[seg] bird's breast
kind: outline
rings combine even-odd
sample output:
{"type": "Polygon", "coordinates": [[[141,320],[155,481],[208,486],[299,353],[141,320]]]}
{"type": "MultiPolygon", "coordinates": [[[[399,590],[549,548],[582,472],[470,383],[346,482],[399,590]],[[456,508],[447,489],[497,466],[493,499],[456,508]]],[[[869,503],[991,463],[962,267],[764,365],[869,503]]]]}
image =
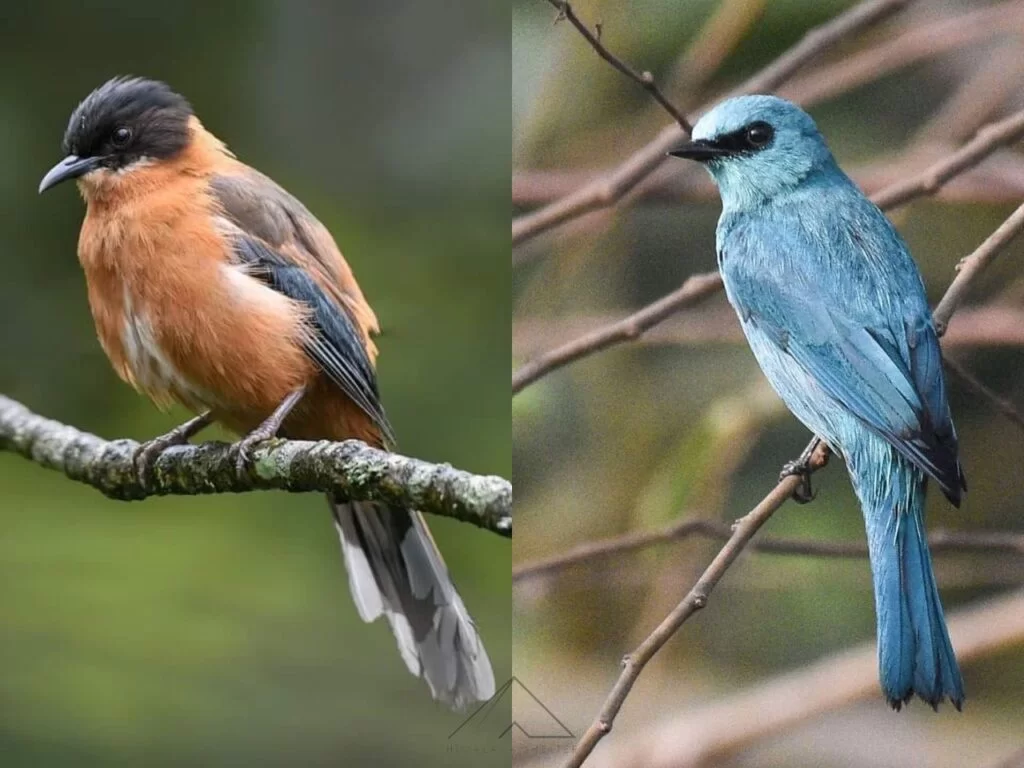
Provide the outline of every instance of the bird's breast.
{"type": "Polygon", "coordinates": [[[310,377],[313,368],[302,350],[303,314],[292,301],[230,264],[231,247],[212,216],[201,188],[154,195],[113,210],[90,206],[79,240],[79,256],[87,279],[89,301],[100,341],[118,375],[161,405],[176,400],[192,410],[214,409],[236,424],[259,423],[286,395],[310,377]]]}

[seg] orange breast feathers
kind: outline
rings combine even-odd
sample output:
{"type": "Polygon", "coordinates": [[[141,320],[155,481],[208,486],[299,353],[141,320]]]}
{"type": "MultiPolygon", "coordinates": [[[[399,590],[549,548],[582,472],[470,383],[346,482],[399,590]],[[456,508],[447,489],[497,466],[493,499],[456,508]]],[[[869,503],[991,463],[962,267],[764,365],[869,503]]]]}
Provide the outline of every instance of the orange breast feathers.
{"type": "MultiPolygon", "coordinates": [[[[351,319],[363,356],[371,367],[376,353],[370,335],[378,329],[376,319],[329,234],[315,219],[295,225],[305,231],[275,243],[243,229],[245,215],[261,220],[259,183],[235,183],[249,208],[240,210],[238,200],[224,200],[233,180],[253,179],[286,196],[279,187],[237,161],[193,117],[193,141],[178,158],[155,164],[142,163],[126,171],[91,174],[79,182],[88,206],[79,241],[79,257],[87,278],[89,301],[100,341],[118,375],[161,405],[176,401],[195,411],[212,410],[217,419],[236,431],[247,432],[262,422],[286,396],[304,384],[310,390],[282,431],[293,437],[357,438],[379,443],[380,432],[370,415],[325,379],[309,353],[311,309],[307,304],[276,289],[254,272],[262,267],[238,257],[237,243],[241,237],[291,266],[298,267],[351,319]]],[[[275,200],[269,199],[271,224],[275,200]]]]}

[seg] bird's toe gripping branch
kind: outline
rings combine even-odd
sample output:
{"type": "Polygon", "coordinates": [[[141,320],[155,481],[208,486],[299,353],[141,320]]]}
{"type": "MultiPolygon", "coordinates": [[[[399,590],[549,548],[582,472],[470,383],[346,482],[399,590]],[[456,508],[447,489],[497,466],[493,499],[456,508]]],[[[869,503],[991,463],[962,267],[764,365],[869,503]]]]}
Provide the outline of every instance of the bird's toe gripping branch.
{"type": "Polygon", "coordinates": [[[231,449],[235,460],[236,470],[239,476],[244,476],[251,462],[251,452],[259,444],[276,436],[286,418],[305,394],[306,388],[304,385],[288,395],[267,419],[242,439],[233,445],[231,449]]]}
{"type": "Polygon", "coordinates": [[[187,443],[191,438],[213,422],[212,414],[208,411],[176,427],[167,433],[151,439],[138,446],[132,457],[135,474],[140,484],[145,485],[148,476],[160,455],[170,447],[187,443]]]}
{"type": "Polygon", "coordinates": [[[797,459],[787,462],[783,467],[779,476],[780,482],[791,476],[797,476],[801,477],[801,483],[794,491],[792,496],[793,500],[800,504],[806,504],[816,497],[811,485],[811,474],[826,465],[831,454],[829,446],[819,438],[815,437],[797,459]]]}

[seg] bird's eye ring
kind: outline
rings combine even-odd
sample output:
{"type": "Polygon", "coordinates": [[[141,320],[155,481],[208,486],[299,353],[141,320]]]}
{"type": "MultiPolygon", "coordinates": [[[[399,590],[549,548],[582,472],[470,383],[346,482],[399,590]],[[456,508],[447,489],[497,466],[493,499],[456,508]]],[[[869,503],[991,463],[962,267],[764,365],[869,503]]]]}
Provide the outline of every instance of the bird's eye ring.
{"type": "Polygon", "coordinates": [[[748,144],[753,148],[761,148],[767,145],[772,139],[774,135],[774,129],[767,123],[759,121],[751,124],[747,127],[745,135],[748,144]]]}
{"type": "Polygon", "coordinates": [[[133,134],[131,129],[126,126],[120,126],[115,128],[111,135],[111,142],[117,147],[125,147],[131,139],[133,134]]]}

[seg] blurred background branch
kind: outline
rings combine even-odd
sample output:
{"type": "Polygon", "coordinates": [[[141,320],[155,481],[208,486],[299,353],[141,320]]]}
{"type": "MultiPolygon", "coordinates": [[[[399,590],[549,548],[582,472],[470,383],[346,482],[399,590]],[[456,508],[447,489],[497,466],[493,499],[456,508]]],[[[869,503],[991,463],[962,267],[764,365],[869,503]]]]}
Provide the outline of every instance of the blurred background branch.
{"type": "MultiPolygon", "coordinates": [[[[612,205],[663,162],[667,151],[685,136],[683,127],[678,123],[662,130],[657,137],[623,163],[600,178],[541,209],[512,220],[512,243],[513,247],[557,225],[595,209],[612,205]]],[[[847,36],[879,22],[907,5],[910,0],[868,0],[823,26],[808,33],[803,40],[732,93],[757,93],[775,90],[807,63],[847,36]]]]}
{"type": "MultiPolygon", "coordinates": [[[[658,722],[637,733],[629,734],[587,764],[620,768],[699,768],[720,763],[760,740],[776,737],[807,720],[877,695],[877,655],[874,642],[865,642],[822,658],[803,667],[784,673],[714,702],[658,718],[658,722]]],[[[990,656],[1024,640],[1024,590],[1015,590],[948,614],[948,627],[960,661],[968,663],[981,657],[990,656]]],[[[537,763],[528,768],[541,768],[537,763]]]]}
{"type": "Polygon", "coordinates": [[[96,488],[109,497],[122,500],[140,500],[150,496],[231,493],[271,489],[295,492],[328,491],[347,501],[377,501],[468,522],[507,537],[512,537],[512,485],[500,477],[474,475],[446,465],[438,465],[376,449],[353,439],[342,443],[270,440],[252,450],[250,472],[238,474],[229,444],[217,443],[173,447],[161,454],[145,481],[137,477],[132,458],[139,444],[130,440],[108,441],[35,414],[19,403],[0,395],[0,450],[13,451],[34,462],[96,488]]]}
{"type": "MultiPolygon", "coordinates": [[[[561,554],[520,564],[513,568],[513,584],[533,578],[554,574],[571,567],[667,543],[682,541],[692,536],[696,536],[722,542],[728,541],[733,535],[733,526],[727,523],[700,519],[684,519],[655,531],[632,533],[577,545],[561,554]]],[[[1024,556],[1024,534],[1010,531],[964,531],[934,530],[927,536],[932,554],[955,553],[1005,553],[1024,556]]],[[[834,541],[787,537],[763,536],[751,541],[748,546],[755,551],[768,554],[830,558],[866,558],[868,554],[867,545],[859,541],[834,541]]],[[[686,518],[692,515],[680,515],[686,518]]]]}

